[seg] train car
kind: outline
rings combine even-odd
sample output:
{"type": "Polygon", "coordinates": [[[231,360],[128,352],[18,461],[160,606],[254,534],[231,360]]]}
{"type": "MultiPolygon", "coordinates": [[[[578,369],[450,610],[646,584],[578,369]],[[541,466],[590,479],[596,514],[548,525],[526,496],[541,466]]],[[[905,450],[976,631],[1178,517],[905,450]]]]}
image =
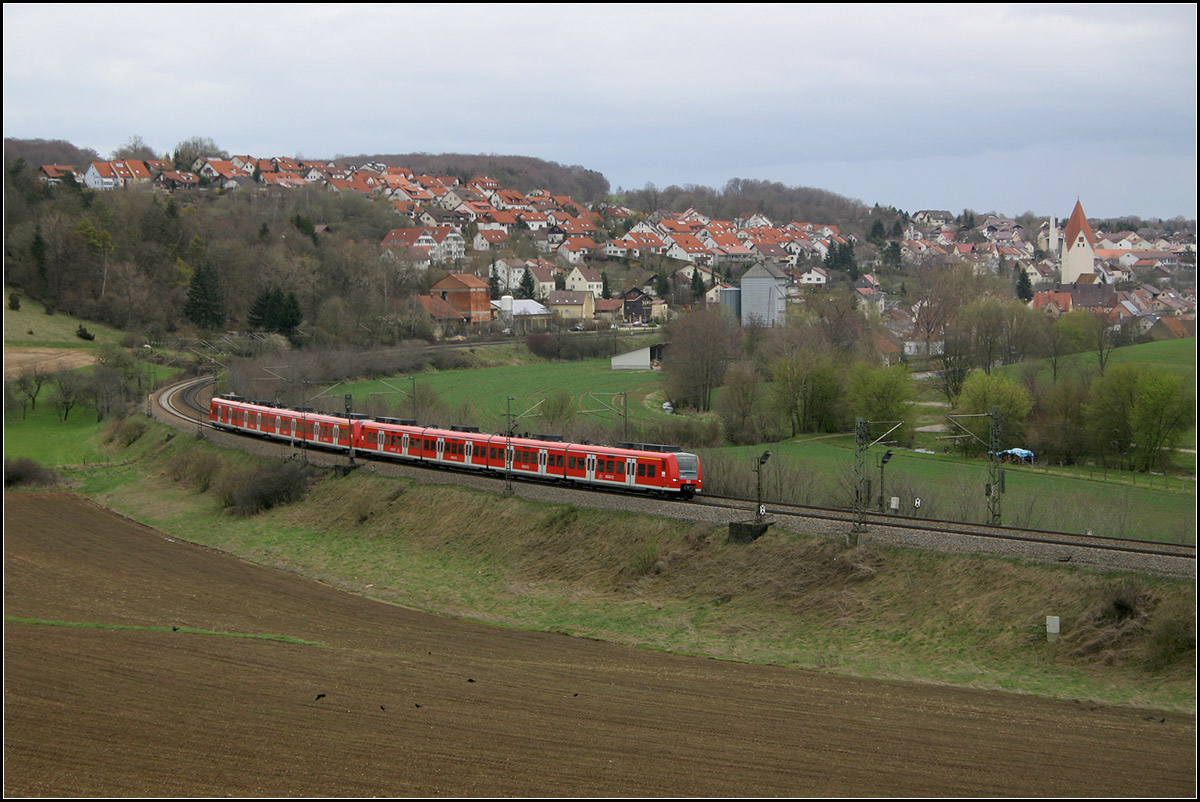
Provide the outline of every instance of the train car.
{"type": "Polygon", "coordinates": [[[355,431],[361,421],[305,410],[299,410],[258,402],[248,402],[239,396],[228,394],[214,397],[210,404],[209,422],[216,428],[278,440],[298,445],[342,452],[351,452],[358,437],[355,431]]]}
{"type": "Polygon", "coordinates": [[[699,460],[695,454],[627,445],[621,447],[568,443],[557,440],[487,434],[468,428],[446,429],[419,426],[413,421],[392,418],[356,419],[253,402],[232,394],[213,397],[210,407],[210,421],[214,427],[304,445],[376,458],[564,482],[600,488],[652,493],[687,499],[702,491],[703,484],[699,460]]]}

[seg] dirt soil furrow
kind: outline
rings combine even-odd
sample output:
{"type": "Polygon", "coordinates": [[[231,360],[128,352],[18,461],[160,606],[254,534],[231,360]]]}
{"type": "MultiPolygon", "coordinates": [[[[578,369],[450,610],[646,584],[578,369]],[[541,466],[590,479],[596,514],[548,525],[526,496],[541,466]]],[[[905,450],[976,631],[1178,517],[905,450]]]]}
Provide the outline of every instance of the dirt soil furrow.
{"type": "Polygon", "coordinates": [[[5,794],[19,796],[919,796],[1192,796],[1195,789],[1195,717],[920,684],[879,681],[665,654],[558,635],[495,628],[384,604],[163,535],[62,491],[5,494],[5,794]],[[300,643],[197,631],[294,637],[300,643]],[[103,625],[67,627],[18,619],[103,625]]]}

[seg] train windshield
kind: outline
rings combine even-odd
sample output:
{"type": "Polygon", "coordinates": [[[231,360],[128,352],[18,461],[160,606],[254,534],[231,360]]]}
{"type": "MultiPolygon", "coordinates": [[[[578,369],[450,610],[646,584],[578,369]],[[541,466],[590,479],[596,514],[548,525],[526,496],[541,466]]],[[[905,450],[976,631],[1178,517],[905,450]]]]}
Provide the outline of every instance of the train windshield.
{"type": "Polygon", "coordinates": [[[699,478],[698,467],[698,459],[695,455],[683,453],[679,453],[675,455],[680,474],[680,479],[695,479],[699,478]]]}

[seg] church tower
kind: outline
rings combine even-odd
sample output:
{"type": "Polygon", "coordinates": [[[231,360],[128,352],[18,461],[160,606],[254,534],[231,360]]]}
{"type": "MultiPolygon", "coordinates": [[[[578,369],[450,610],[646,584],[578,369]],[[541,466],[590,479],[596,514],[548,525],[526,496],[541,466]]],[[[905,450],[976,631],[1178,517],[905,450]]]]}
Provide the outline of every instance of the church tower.
{"type": "Polygon", "coordinates": [[[1081,203],[1078,201],[1067,224],[1063,237],[1063,247],[1061,259],[1061,284],[1074,284],[1083,275],[1094,275],[1095,243],[1095,236],[1082,209],[1081,203]]]}

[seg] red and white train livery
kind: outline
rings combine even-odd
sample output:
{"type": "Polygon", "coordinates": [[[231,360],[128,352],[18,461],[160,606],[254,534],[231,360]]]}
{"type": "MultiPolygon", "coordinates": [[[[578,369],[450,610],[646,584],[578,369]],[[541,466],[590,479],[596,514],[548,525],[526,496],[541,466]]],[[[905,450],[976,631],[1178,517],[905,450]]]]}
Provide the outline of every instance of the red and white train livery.
{"type": "Polygon", "coordinates": [[[612,447],[417,426],[412,421],[351,415],[347,417],[248,402],[235,395],[219,395],[211,400],[209,421],[216,428],[356,455],[481,471],[561,481],[593,486],[669,495],[687,499],[702,490],[700,461],[695,454],[633,447],[612,447]]]}

